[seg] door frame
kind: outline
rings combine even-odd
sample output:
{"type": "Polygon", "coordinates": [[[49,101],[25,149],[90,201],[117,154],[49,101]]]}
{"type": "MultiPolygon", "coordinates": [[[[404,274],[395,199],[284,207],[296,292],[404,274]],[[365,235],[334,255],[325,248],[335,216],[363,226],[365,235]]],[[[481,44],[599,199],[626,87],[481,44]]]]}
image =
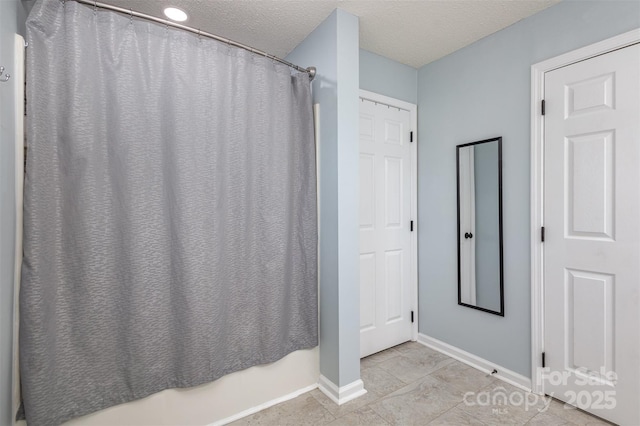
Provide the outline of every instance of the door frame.
{"type": "Polygon", "coordinates": [[[544,386],[538,375],[538,369],[542,364],[541,355],[544,351],[544,255],[544,245],[541,240],[541,229],[544,224],[544,125],[544,119],[541,111],[541,107],[545,92],[544,81],[547,72],[623,48],[640,42],[640,28],[601,41],[537,63],[531,66],[531,164],[530,170],[531,198],[530,232],[531,250],[531,365],[532,393],[544,394],[544,386]]]}
{"type": "Polygon", "coordinates": [[[413,232],[411,232],[410,243],[411,254],[410,257],[410,274],[411,306],[414,313],[414,321],[412,324],[412,341],[416,341],[418,337],[418,325],[419,321],[418,300],[418,253],[417,237],[419,228],[417,210],[417,147],[419,138],[417,128],[417,105],[397,99],[369,91],[360,89],[359,94],[359,101],[366,100],[394,108],[405,110],[410,113],[410,129],[413,133],[413,143],[410,143],[410,153],[411,157],[410,166],[411,204],[410,214],[414,224],[413,232]]]}

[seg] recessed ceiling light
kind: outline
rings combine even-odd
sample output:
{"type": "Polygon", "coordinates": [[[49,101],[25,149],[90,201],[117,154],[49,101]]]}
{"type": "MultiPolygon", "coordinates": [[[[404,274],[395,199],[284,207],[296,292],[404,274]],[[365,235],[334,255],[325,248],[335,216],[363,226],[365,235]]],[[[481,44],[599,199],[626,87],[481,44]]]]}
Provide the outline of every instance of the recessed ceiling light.
{"type": "Polygon", "coordinates": [[[186,21],[188,17],[188,15],[182,10],[178,8],[172,7],[168,7],[164,9],[164,14],[170,19],[174,21],[181,22],[186,21]]]}

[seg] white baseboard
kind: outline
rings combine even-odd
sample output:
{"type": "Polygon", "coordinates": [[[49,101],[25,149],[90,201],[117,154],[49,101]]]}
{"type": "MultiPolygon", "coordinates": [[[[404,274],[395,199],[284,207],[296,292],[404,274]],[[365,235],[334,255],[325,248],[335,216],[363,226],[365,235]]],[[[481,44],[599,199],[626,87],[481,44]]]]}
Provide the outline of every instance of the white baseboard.
{"type": "Polygon", "coordinates": [[[367,392],[364,388],[363,380],[359,379],[345,386],[339,387],[329,380],[325,376],[321,375],[319,381],[319,390],[321,391],[335,403],[341,405],[367,393],[367,392]]]}
{"type": "Polygon", "coordinates": [[[418,342],[430,348],[442,353],[490,375],[495,369],[497,372],[491,375],[503,381],[526,391],[531,392],[532,380],[529,378],[500,366],[463,350],[434,338],[428,336],[420,333],[418,335],[418,342]]]}
{"type": "Polygon", "coordinates": [[[241,412],[220,420],[213,422],[207,426],[220,426],[225,425],[245,417],[256,413],[267,408],[294,398],[318,388],[318,384],[314,384],[277,398],[271,400],[259,405],[250,408],[241,412]]]}

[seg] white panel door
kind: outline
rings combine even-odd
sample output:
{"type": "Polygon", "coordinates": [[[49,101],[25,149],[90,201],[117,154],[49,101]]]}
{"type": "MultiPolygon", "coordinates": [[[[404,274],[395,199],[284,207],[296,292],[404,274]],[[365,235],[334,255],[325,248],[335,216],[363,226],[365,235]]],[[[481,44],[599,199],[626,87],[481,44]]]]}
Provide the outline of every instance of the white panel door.
{"type": "Polygon", "coordinates": [[[549,72],[545,74],[545,98],[546,102],[544,160],[545,249],[544,262],[545,350],[546,365],[550,370],[544,381],[545,393],[613,422],[626,425],[640,425],[640,91],[640,45],[635,45],[549,72]]]}
{"type": "Polygon", "coordinates": [[[410,243],[411,181],[410,112],[362,99],[360,103],[360,220],[360,302],[361,358],[410,340],[412,336],[411,319],[411,289],[410,285],[411,247],[410,243]]]}

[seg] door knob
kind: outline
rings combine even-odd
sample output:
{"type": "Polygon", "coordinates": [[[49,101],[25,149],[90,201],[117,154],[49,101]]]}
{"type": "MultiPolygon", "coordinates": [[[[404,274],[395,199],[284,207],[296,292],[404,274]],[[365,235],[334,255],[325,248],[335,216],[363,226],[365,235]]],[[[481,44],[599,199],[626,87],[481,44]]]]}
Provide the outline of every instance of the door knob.
{"type": "Polygon", "coordinates": [[[473,238],[473,234],[468,232],[466,232],[465,235],[465,239],[473,238]]]}

